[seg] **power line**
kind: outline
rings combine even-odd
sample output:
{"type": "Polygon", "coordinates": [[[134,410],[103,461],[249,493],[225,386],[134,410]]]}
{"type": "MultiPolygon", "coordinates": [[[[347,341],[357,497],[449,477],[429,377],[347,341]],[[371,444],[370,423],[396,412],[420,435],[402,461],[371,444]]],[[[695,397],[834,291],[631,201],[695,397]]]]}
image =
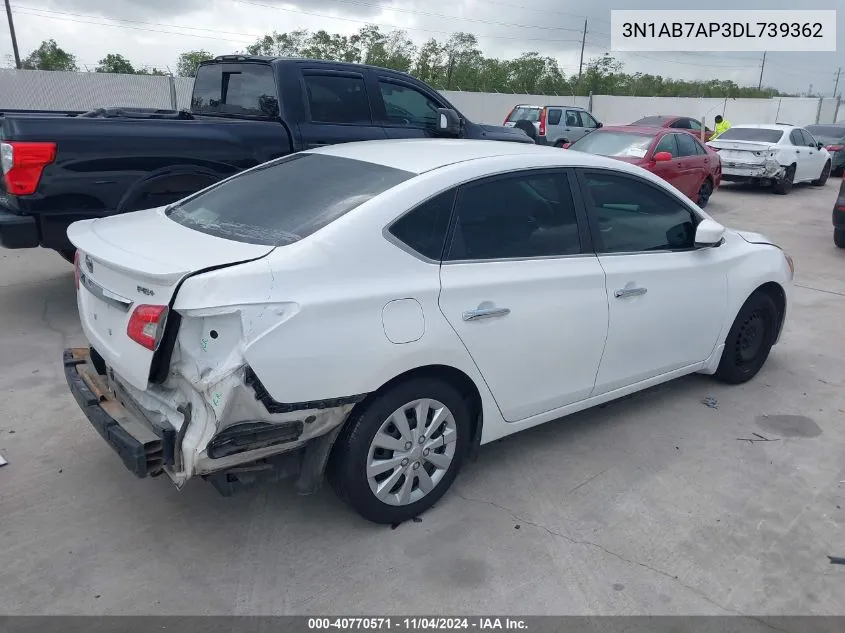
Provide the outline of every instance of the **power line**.
{"type": "MultiPolygon", "coordinates": [[[[184,26],[110,18],[42,9],[20,5],[16,5],[20,13],[50,19],[62,19],[67,21],[100,25],[103,26],[190,36],[208,39],[221,39],[225,41],[244,43],[246,40],[227,38],[219,38],[175,31],[165,31],[160,28],[156,29],[129,26],[120,22],[170,28],[203,30],[211,33],[232,34],[251,38],[248,43],[254,43],[262,35],[243,33],[235,33],[210,29],[198,29],[184,26]],[[68,15],[99,20],[108,20],[108,22],[94,22],[68,17],[61,18],[34,12],[46,12],[59,15],[68,15]]],[[[372,25],[395,30],[416,32],[417,31],[443,35],[453,35],[455,31],[445,31],[413,27],[403,28],[395,25],[375,22],[371,21],[320,14],[271,6],[244,0],[235,0],[259,6],[298,13],[330,19],[352,22],[365,25],[372,25]]],[[[488,34],[476,34],[477,38],[502,40],[556,43],[580,43],[582,39],[540,38],[530,38],[510,36],[499,36],[488,34]]]]}
{"type": "MultiPolygon", "coordinates": [[[[514,28],[526,28],[542,30],[571,32],[580,33],[581,29],[535,25],[529,25],[496,21],[437,13],[417,10],[386,6],[361,0],[332,0],[336,2],[345,2],[358,5],[375,7],[385,10],[445,19],[450,20],[458,20],[514,28]]],[[[233,0],[234,2],[258,6],[280,11],[298,13],[331,19],[341,19],[358,22],[362,21],[295,9],[266,4],[250,0],[233,0]]],[[[364,19],[363,23],[373,23],[364,19]]]]}

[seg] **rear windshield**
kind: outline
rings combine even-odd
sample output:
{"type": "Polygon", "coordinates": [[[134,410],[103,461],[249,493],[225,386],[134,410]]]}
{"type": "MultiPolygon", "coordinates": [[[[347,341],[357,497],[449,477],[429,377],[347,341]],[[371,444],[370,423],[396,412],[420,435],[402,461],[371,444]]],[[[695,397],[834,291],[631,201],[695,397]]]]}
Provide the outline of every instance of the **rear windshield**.
{"type": "Polygon", "coordinates": [[[775,129],[755,128],[730,128],[719,135],[715,140],[734,140],[758,142],[773,143],[777,143],[783,137],[783,131],[775,129]]]}
{"type": "Polygon", "coordinates": [[[568,149],[612,157],[620,157],[641,158],[645,157],[654,138],[654,135],[613,131],[603,131],[599,130],[586,135],[571,145],[568,149]]]}
{"type": "Polygon", "coordinates": [[[655,126],[662,126],[664,122],[668,120],[669,117],[659,116],[652,116],[648,117],[645,117],[634,122],[632,125],[655,126]]]}
{"type": "Polygon", "coordinates": [[[254,63],[217,63],[199,67],[194,82],[191,106],[192,112],[203,114],[223,114],[262,118],[279,118],[279,106],[273,70],[270,65],[254,63]]]}
{"type": "Polygon", "coordinates": [[[819,139],[823,139],[831,141],[837,140],[845,138],[845,125],[811,125],[804,128],[807,130],[814,136],[819,139]]]}
{"type": "Polygon", "coordinates": [[[517,106],[510,114],[507,120],[509,122],[516,122],[520,120],[526,120],[530,122],[538,122],[540,117],[541,108],[535,107],[517,106]]]}
{"type": "Polygon", "coordinates": [[[172,206],[167,211],[168,217],[179,224],[204,233],[231,240],[256,244],[279,246],[294,242],[315,232],[372,198],[413,177],[413,173],[371,163],[321,154],[299,153],[257,167],[172,206]]]}

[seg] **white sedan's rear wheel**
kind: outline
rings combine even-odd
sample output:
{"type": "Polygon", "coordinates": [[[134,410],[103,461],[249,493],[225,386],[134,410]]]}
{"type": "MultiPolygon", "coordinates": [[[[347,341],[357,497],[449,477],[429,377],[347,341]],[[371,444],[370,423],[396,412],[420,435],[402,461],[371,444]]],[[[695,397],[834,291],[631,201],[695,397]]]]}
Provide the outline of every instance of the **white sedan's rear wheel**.
{"type": "Polygon", "coordinates": [[[465,401],[456,389],[444,381],[428,377],[414,379],[394,386],[365,405],[348,420],[333,449],[328,473],[330,481],[339,495],[366,519],[378,523],[396,523],[411,519],[430,507],[445,493],[460,469],[470,436],[470,417],[465,401]]]}

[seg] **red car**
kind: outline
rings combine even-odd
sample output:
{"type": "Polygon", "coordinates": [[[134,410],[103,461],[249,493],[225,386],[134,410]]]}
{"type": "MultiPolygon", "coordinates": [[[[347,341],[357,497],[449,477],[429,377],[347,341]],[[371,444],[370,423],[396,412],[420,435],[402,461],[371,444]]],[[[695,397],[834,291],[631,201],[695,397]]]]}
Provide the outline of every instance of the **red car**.
{"type": "MultiPolygon", "coordinates": [[[[629,125],[636,126],[643,126],[669,128],[683,130],[693,134],[700,139],[702,125],[701,121],[690,117],[671,115],[655,115],[642,118],[629,125]]],[[[706,142],[710,140],[714,132],[705,126],[704,141],[706,142]]]]}
{"type": "Polygon", "coordinates": [[[638,165],[666,180],[702,208],[706,206],[713,191],[721,184],[721,162],[718,154],[690,134],[672,129],[629,125],[625,126],[605,127],[596,130],[568,146],[569,151],[579,151],[606,156],[638,165]]]}

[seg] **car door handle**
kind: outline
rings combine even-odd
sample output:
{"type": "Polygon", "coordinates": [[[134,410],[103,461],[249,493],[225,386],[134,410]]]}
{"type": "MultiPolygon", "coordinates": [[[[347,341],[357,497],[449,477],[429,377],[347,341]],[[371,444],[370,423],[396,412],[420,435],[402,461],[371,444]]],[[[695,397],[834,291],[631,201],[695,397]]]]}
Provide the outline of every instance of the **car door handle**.
{"type": "Polygon", "coordinates": [[[647,290],[646,288],[638,287],[627,287],[615,291],[614,296],[617,298],[624,298],[634,296],[640,296],[646,294],[647,290]]]}
{"type": "Polygon", "coordinates": [[[504,308],[489,308],[485,309],[478,309],[469,311],[465,311],[462,315],[463,321],[471,321],[489,318],[505,316],[510,313],[510,309],[504,308]]]}

